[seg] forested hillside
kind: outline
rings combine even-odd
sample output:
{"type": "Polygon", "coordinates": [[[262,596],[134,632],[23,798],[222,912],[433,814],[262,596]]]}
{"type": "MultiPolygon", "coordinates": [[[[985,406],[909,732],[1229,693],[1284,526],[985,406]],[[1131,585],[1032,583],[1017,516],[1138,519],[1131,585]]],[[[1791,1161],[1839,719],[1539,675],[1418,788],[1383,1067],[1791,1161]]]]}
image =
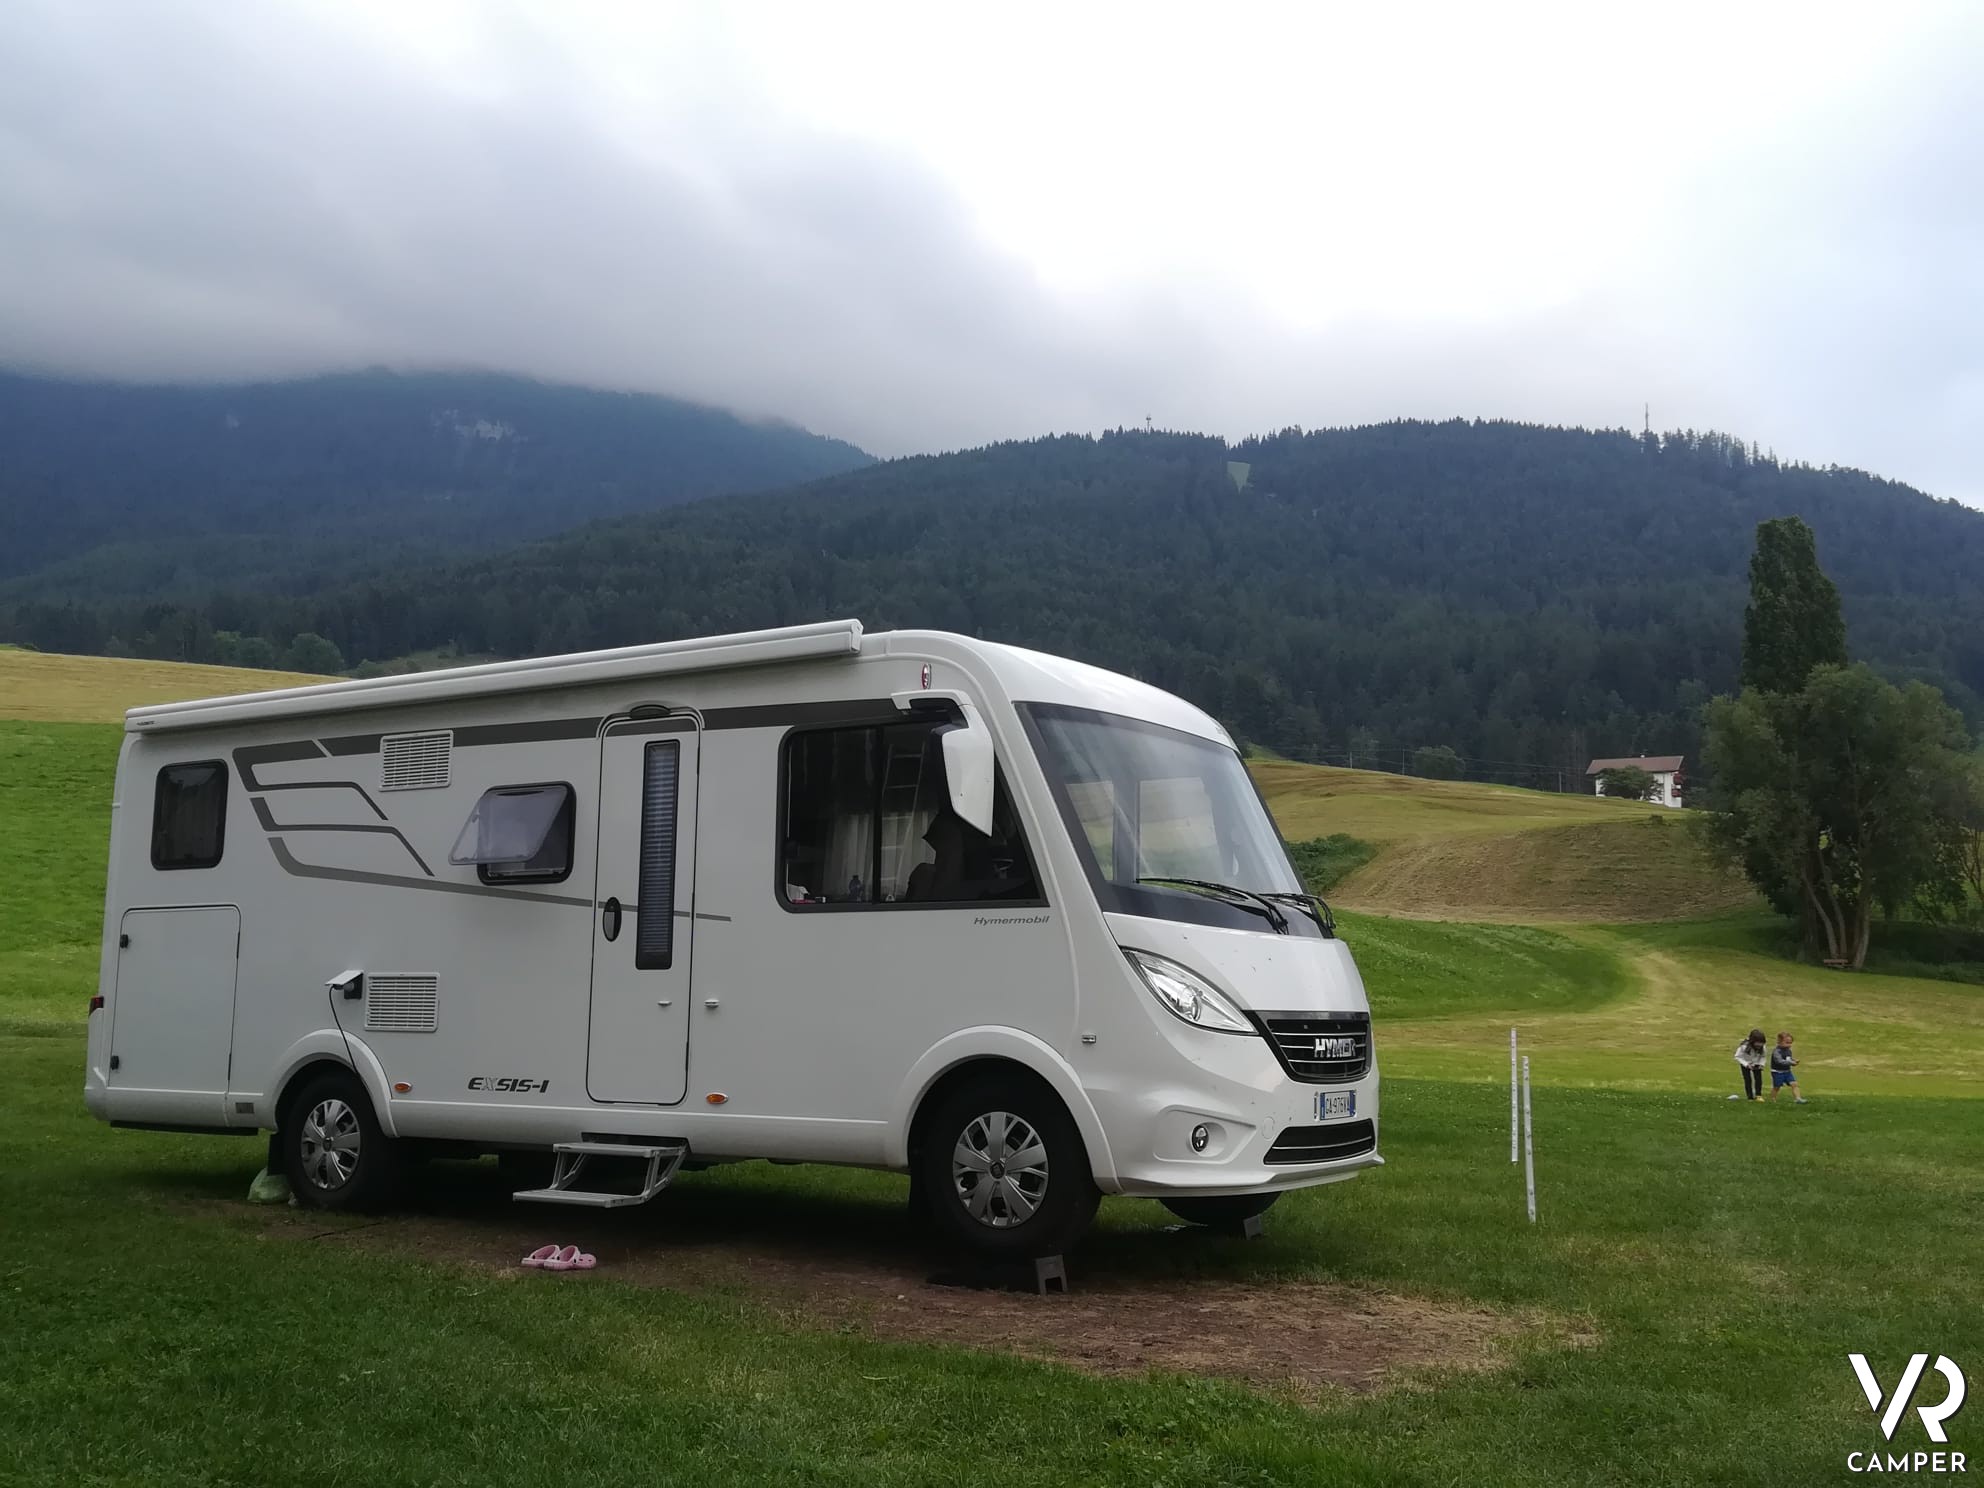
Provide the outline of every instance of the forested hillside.
{"type": "Polygon", "coordinates": [[[306,598],[227,593],[188,609],[158,605],[19,612],[5,625],[34,644],[203,659],[235,633],[283,642],[303,630],[331,638],[349,664],[450,644],[478,653],[541,653],[846,615],[874,627],[937,626],[1063,652],[1135,673],[1196,700],[1253,740],[1297,756],[1400,766],[1417,745],[1452,745],[1477,777],[1573,783],[1591,754],[1696,752],[1699,703],[1735,683],[1747,560],[1757,520],[1790,512],[1806,517],[1843,592],[1854,652],[1893,673],[1937,681],[1976,723],[1984,684],[1984,515],[1857,472],[1783,466],[1721,436],[1643,437],[1458,420],[1276,435],[1239,443],[1145,431],[1040,440],[884,464],[777,495],[710,500],[648,516],[608,521],[498,555],[378,577],[306,598]]]}
{"type": "Polygon", "coordinates": [[[497,375],[368,373],[231,386],[136,386],[0,377],[0,596],[102,601],[204,593],[213,586],[310,588],[389,565],[513,545],[597,518],[658,508],[712,494],[784,486],[869,464],[861,450],[790,426],[745,422],[725,412],[655,397],[559,386],[497,375]]]}

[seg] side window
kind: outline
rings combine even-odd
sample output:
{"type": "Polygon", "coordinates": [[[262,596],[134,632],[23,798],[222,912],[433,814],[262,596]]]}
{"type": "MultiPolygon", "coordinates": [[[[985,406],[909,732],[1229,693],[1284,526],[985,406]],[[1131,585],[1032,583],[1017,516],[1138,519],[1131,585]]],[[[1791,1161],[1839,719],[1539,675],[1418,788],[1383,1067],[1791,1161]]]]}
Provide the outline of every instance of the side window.
{"type": "Polygon", "coordinates": [[[222,858],[229,772],[224,761],[210,761],[164,766],[156,778],[150,854],[153,868],[161,870],[204,869],[216,866],[222,858]]]}
{"type": "Polygon", "coordinates": [[[567,783],[491,787],[481,795],[450,852],[449,861],[457,866],[475,865],[479,879],[486,884],[559,882],[568,877],[572,869],[576,813],[574,791],[567,783]]]}
{"type": "Polygon", "coordinates": [[[917,722],[794,733],[785,744],[780,785],[784,838],[781,844],[779,893],[789,907],[963,903],[1040,898],[1032,863],[1002,778],[996,786],[993,832],[982,835],[951,812],[941,750],[942,723],[917,722]]]}

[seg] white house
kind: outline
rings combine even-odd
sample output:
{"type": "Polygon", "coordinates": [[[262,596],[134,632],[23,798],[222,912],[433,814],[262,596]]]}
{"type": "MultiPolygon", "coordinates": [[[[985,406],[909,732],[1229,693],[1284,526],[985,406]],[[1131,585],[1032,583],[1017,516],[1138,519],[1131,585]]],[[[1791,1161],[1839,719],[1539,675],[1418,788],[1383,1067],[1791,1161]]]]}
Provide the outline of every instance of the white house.
{"type": "Polygon", "coordinates": [[[1644,771],[1655,780],[1655,788],[1649,799],[1651,803],[1677,808],[1682,806],[1685,786],[1682,756],[1643,756],[1639,757],[1593,759],[1588,766],[1587,775],[1593,782],[1595,794],[1604,795],[1602,773],[1608,770],[1634,768],[1644,771]]]}

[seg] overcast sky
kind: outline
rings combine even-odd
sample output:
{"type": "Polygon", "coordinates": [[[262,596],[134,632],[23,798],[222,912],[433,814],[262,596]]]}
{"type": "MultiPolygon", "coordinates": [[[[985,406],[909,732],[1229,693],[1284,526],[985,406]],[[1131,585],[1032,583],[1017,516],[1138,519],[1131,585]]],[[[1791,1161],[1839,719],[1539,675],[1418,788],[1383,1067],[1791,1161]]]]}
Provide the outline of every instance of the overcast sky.
{"type": "Polygon", "coordinates": [[[1806,460],[1854,465],[1984,504],[1984,6],[1495,6],[1183,6],[718,5],[9,0],[0,7],[0,365],[141,379],[254,377],[366,365],[483,367],[674,394],[792,419],[887,455],[1140,421],[1222,433],[1459,414],[1596,425],[1721,428],[1806,460]]]}

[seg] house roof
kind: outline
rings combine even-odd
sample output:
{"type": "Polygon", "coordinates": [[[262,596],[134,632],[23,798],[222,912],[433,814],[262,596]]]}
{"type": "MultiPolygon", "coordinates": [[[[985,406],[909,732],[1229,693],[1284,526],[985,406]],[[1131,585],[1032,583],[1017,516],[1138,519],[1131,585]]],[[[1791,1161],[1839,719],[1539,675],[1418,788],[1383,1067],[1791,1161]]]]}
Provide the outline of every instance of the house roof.
{"type": "Polygon", "coordinates": [[[1609,769],[1638,768],[1650,774],[1675,773],[1681,769],[1684,756],[1648,756],[1624,758],[1609,758],[1593,759],[1587,769],[1587,775],[1595,775],[1609,769]]]}

